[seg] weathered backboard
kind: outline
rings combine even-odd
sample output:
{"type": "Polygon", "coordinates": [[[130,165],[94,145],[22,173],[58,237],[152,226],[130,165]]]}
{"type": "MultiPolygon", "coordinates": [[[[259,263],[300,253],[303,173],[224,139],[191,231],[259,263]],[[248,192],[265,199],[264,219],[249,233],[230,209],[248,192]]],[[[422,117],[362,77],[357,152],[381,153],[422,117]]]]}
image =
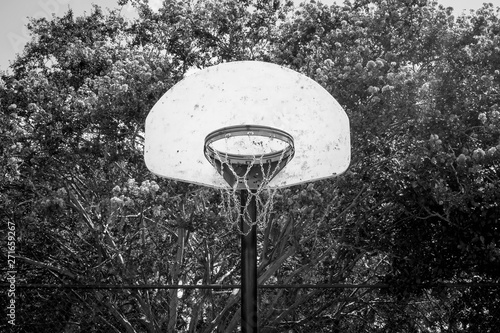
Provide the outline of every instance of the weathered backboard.
{"type": "Polygon", "coordinates": [[[311,181],[333,177],[342,173],[348,168],[350,161],[350,134],[348,117],[335,99],[317,83],[304,75],[294,71],[274,64],[254,61],[243,61],[226,63],[204,69],[185,78],[165,93],[152,109],[146,119],[145,148],[145,161],[148,168],[157,175],[176,180],[218,188],[230,187],[203,154],[205,139],[208,134],[221,128],[238,125],[259,125],[280,129],[290,134],[293,138],[296,153],[289,162],[267,185],[272,188],[286,187],[311,181]]]}

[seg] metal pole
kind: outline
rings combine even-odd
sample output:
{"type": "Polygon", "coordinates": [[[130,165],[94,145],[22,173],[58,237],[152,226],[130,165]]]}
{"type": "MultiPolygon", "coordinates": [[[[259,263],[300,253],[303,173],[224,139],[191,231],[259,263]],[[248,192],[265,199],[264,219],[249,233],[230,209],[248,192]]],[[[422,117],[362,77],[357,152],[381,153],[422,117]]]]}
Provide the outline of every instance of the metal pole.
{"type": "Polygon", "coordinates": [[[248,198],[249,194],[247,190],[240,190],[241,206],[241,211],[242,215],[240,219],[240,227],[242,232],[241,239],[241,333],[258,333],[257,312],[257,230],[256,225],[257,211],[255,195],[256,191],[252,190],[252,195],[248,198]],[[244,214],[245,208],[252,225],[249,225],[245,220],[244,214]]]}

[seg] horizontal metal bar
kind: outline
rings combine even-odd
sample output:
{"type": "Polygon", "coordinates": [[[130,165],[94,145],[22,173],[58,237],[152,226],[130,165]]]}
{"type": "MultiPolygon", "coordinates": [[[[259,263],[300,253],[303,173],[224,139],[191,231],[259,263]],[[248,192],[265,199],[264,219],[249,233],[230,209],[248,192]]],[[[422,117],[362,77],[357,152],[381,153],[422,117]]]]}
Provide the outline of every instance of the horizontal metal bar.
{"type": "MultiPolygon", "coordinates": [[[[38,288],[53,289],[210,289],[214,290],[237,289],[241,289],[241,285],[221,285],[217,284],[199,285],[156,285],[152,284],[144,285],[117,285],[95,284],[16,284],[15,289],[34,289],[38,288]]],[[[383,289],[391,287],[391,285],[379,283],[377,284],[342,284],[285,284],[263,285],[258,286],[259,289],[358,289],[383,289]]],[[[436,287],[459,288],[484,287],[491,288],[500,288],[500,283],[432,283],[427,284],[413,285],[418,287],[427,288],[436,287]]],[[[0,286],[9,288],[11,284],[3,283],[0,286]]]]}

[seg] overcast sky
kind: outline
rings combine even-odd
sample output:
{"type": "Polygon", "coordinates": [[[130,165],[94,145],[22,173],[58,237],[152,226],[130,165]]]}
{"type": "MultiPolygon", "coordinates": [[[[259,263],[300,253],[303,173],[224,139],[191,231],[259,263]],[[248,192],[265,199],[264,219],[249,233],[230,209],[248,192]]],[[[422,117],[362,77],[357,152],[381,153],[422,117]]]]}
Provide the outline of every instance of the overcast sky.
{"type": "MultiPolygon", "coordinates": [[[[93,3],[97,4],[104,8],[113,8],[117,7],[117,0],[13,0],[0,0],[0,70],[6,70],[9,64],[15,57],[15,53],[21,53],[24,45],[29,39],[29,35],[25,26],[28,21],[27,17],[45,17],[49,18],[54,14],[61,17],[70,7],[76,15],[80,15],[86,12],[90,12],[93,3]]],[[[453,7],[457,13],[461,12],[468,9],[478,9],[483,1],[473,0],[437,0],[443,5],[453,7]]],[[[123,14],[130,17],[133,15],[133,9],[129,6],[121,9],[123,14]]],[[[153,6],[162,2],[162,0],[149,0],[153,6]]],[[[500,6],[500,0],[489,0],[496,6],[500,6]]],[[[321,0],[326,4],[332,4],[336,0],[321,0]]],[[[338,1],[336,2],[341,4],[344,0],[338,1]]],[[[293,0],[298,3],[302,0],[293,0]]]]}

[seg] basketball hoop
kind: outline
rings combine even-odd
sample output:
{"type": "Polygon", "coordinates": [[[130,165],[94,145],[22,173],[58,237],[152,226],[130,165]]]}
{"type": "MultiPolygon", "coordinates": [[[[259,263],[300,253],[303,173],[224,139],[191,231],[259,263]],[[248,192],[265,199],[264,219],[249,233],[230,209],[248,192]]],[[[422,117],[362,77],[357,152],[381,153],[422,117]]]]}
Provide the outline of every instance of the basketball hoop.
{"type": "Polygon", "coordinates": [[[267,126],[253,125],[238,125],[219,129],[208,134],[205,139],[204,150],[205,157],[224,178],[231,188],[238,190],[243,189],[256,190],[269,183],[288,163],[293,157],[295,151],[293,137],[285,131],[267,126]]]}
{"type": "MultiPolygon", "coordinates": [[[[229,222],[235,226],[243,219],[248,226],[260,225],[265,227],[272,209],[275,190],[267,186],[272,179],[290,162],[294,155],[295,149],[293,137],[285,131],[273,127],[258,125],[238,125],[221,128],[210,133],[205,137],[204,148],[204,154],[206,158],[230,186],[221,189],[221,194],[224,201],[223,210],[229,222]],[[251,202],[255,202],[259,214],[254,217],[248,211],[254,209],[249,206],[251,202]],[[242,200],[241,194],[244,190],[246,199],[242,200]],[[267,196],[261,196],[262,191],[266,191],[267,196]]],[[[244,230],[240,228],[240,232],[247,234],[249,229],[244,230]]]]}
{"type": "Polygon", "coordinates": [[[241,329],[243,333],[257,332],[257,225],[266,225],[271,216],[275,191],[282,188],[337,176],[348,168],[350,160],[350,143],[349,120],[339,103],[318,83],[299,73],[274,64],[254,61],[241,61],[221,64],[207,68],[187,77],[165,93],[155,105],[146,119],[145,152],[145,161],[148,168],[157,175],[172,179],[221,189],[223,200],[222,210],[232,225],[240,225],[241,241],[241,329]]]}

